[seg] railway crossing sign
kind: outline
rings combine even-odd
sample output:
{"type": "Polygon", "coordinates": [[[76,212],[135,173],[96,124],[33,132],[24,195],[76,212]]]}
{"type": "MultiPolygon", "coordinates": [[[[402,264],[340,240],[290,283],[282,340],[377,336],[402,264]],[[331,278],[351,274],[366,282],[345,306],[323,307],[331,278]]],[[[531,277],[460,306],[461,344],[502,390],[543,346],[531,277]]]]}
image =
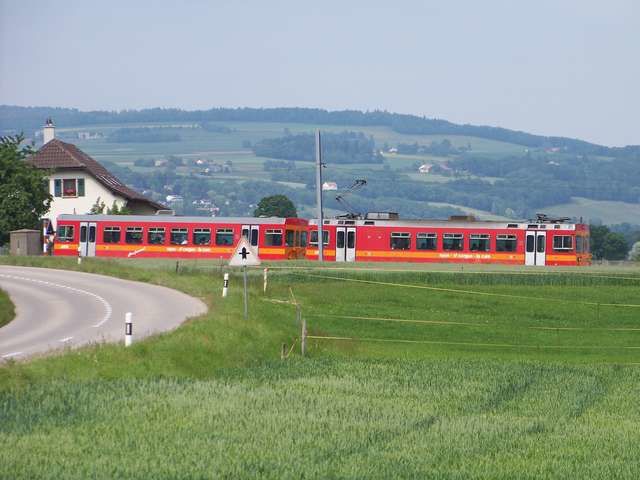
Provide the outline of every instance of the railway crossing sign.
{"type": "Polygon", "coordinates": [[[228,264],[230,266],[257,266],[261,264],[261,262],[256,250],[250,244],[246,237],[242,237],[236,246],[228,264]]]}

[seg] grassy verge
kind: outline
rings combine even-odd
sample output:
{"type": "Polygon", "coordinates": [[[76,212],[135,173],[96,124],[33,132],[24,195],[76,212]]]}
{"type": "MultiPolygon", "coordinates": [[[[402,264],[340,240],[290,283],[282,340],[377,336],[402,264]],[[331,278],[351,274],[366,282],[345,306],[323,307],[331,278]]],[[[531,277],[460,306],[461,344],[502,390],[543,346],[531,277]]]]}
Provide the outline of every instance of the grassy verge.
{"type": "Polygon", "coordinates": [[[14,318],[15,314],[14,306],[9,297],[4,291],[0,290],[0,327],[1,327],[7,324],[14,318]]]}
{"type": "Polygon", "coordinates": [[[74,259],[3,259],[16,263],[77,269],[162,284],[205,299],[211,311],[170,333],[125,348],[101,344],[56,357],[0,366],[0,478],[625,478],[639,478],[637,452],[640,447],[640,408],[636,398],[640,369],[640,296],[638,276],[633,272],[586,275],[565,271],[545,276],[506,271],[495,272],[278,269],[271,276],[268,295],[263,295],[260,271],[251,272],[250,319],[243,319],[239,276],[232,276],[230,297],[222,301],[219,266],[182,264],[176,274],[174,262],[128,263],[90,259],[77,266],[74,259]],[[295,321],[292,294],[301,305],[311,336],[318,337],[309,340],[309,359],[297,356],[300,327],[295,321]],[[288,361],[278,360],[282,342],[297,345],[288,361]]]}

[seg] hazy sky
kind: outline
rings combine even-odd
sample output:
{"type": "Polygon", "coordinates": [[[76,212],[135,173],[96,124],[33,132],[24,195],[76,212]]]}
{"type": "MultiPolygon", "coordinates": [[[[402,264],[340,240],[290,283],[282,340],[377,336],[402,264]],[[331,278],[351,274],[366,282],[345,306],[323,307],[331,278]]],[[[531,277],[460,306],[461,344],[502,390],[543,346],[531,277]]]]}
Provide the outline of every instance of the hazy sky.
{"type": "Polygon", "coordinates": [[[84,109],[118,109],[160,106],[192,109],[219,106],[303,106],[333,109],[378,109],[436,117],[460,123],[497,125],[541,134],[571,136],[610,145],[640,144],[640,0],[426,1],[238,1],[56,1],[0,0],[0,104],[69,106],[84,109]]]}

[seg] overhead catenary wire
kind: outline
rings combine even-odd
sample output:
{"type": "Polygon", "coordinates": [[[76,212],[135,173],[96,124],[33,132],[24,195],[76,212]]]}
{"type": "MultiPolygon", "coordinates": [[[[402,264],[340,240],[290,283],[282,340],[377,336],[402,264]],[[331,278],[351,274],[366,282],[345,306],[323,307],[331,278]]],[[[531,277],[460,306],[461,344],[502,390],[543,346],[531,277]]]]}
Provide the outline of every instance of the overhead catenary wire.
{"type": "Polygon", "coordinates": [[[369,280],[306,273],[294,272],[294,274],[316,278],[359,283],[397,287],[419,289],[460,294],[473,295],[503,298],[513,298],[536,301],[549,301],[573,304],[606,307],[640,308],[640,304],[628,304],[606,303],[573,300],[561,299],[550,297],[540,297],[490,292],[483,292],[479,291],[421,285],[407,284],[369,280]]]}

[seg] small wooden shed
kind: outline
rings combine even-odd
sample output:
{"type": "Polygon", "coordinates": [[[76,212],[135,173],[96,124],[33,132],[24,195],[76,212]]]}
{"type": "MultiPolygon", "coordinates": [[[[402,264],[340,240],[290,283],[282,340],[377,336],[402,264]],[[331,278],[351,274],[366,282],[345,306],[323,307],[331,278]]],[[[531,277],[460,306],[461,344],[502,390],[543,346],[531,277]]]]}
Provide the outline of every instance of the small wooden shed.
{"type": "Polygon", "coordinates": [[[39,255],[43,252],[42,251],[41,232],[37,230],[25,229],[15,230],[10,232],[10,255],[24,256],[39,255]]]}

